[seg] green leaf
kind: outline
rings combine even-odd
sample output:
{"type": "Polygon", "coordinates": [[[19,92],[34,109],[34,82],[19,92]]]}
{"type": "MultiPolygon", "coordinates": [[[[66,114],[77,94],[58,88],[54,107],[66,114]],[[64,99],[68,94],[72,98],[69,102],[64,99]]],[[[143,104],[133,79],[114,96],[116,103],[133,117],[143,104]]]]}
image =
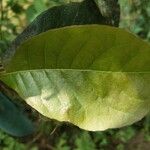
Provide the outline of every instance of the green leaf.
{"type": "Polygon", "coordinates": [[[76,147],[75,150],[96,150],[94,141],[92,139],[89,133],[88,132],[84,132],[80,134],[80,137],[76,138],[76,141],[75,141],[77,149],[76,147]]]}
{"type": "Polygon", "coordinates": [[[32,21],[34,20],[32,19],[36,19],[34,18],[42,12],[42,11],[46,9],[46,4],[42,1],[44,0],[37,0],[39,1],[35,0],[34,0],[33,5],[32,5],[29,7],[28,8],[26,11],[26,16],[29,23],[32,21]]]}
{"type": "Polygon", "coordinates": [[[109,128],[116,128],[131,124],[141,119],[149,112],[150,108],[150,45],[122,29],[98,25],[86,25],[82,26],[75,26],[51,30],[34,37],[23,44],[20,47],[16,52],[9,65],[5,66],[6,72],[0,76],[0,79],[13,89],[30,105],[45,116],[61,121],[68,121],[84,129],[93,131],[98,130],[105,130],[109,128]]]}
{"type": "Polygon", "coordinates": [[[0,93],[0,128],[4,130],[6,132],[14,136],[25,136],[29,134],[33,133],[34,130],[33,125],[29,119],[27,117],[21,110],[21,109],[16,106],[15,105],[10,99],[1,92],[0,93]]]}
{"type": "MultiPolygon", "coordinates": [[[[63,27],[66,26],[75,25],[94,24],[104,24],[118,26],[119,22],[119,17],[116,17],[117,13],[114,11],[116,20],[113,20],[113,17],[107,18],[109,17],[104,17],[100,12],[98,7],[94,1],[95,0],[86,0],[82,2],[75,0],[77,2],[75,3],[67,3],[69,4],[53,7],[47,10],[42,13],[15,39],[12,43],[10,47],[5,53],[3,57],[3,63],[8,63],[10,58],[13,56],[17,47],[26,40],[36,35],[46,31],[50,29],[63,27]]],[[[34,14],[29,11],[37,11],[33,9],[34,6],[30,6],[33,8],[27,10],[27,14],[29,12],[31,16],[32,18],[34,14]]],[[[117,7],[118,9],[118,7],[117,3],[116,5],[115,3],[113,7],[117,7]]],[[[61,1],[56,2],[59,4],[60,2],[61,1]]]]}

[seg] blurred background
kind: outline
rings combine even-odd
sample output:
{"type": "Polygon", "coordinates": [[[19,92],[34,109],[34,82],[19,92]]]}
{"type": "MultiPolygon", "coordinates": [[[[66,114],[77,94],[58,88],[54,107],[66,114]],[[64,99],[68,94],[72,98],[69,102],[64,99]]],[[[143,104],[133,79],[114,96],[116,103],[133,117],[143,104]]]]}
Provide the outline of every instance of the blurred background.
{"type": "MultiPolygon", "coordinates": [[[[38,132],[31,136],[22,139],[18,139],[14,137],[8,135],[0,130],[0,150],[127,150],[150,150],[150,116],[148,116],[139,122],[131,126],[126,127],[119,129],[110,130],[103,132],[90,132],[82,130],[70,124],[65,123],[61,123],[41,117],[37,116],[37,112],[32,112],[35,117],[38,132]]],[[[59,3],[61,4],[68,0],[0,0],[0,53],[7,49],[11,41],[19,34],[23,31],[28,24],[32,22],[35,17],[48,8],[52,7],[59,3]]],[[[150,0],[119,0],[121,10],[120,27],[126,29],[147,41],[150,42],[150,0]]]]}

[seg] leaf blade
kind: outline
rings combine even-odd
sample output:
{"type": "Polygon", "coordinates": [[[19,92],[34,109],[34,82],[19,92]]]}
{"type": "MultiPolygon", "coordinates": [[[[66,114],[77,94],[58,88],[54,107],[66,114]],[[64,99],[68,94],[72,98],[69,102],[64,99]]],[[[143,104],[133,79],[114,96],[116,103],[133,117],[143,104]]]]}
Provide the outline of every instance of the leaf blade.
{"type": "MultiPolygon", "coordinates": [[[[2,60],[4,65],[8,63],[12,56],[14,55],[15,51],[20,45],[22,43],[28,39],[34,36],[46,31],[50,29],[59,28],[66,26],[88,24],[104,24],[118,26],[119,24],[119,16],[114,18],[116,19],[114,20],[113,21],[113,17],[109,18],[102,16],[96,4],[93,0],[89,0],[81,1],[76,0],[75,3],[71,3],[71,0],[67,5],[67,2],[62,2],[66,5],[62,5],[54,7],[53,7],[43,12],[22,32],[12,43],[9,49],[3,54],[2,55],[2,60]]],[[[118,8],[117,1],[114,5],[114,7],[118,8]]],[[[114,9],[113,13],[117,14],[114,9]]]]}
{"type": "Polygon", "coordinates": [[[150,108],[149,96],[150,90],[150,62],[149,58],[150,54],[150,45],[121,29],[104,26],[94,25],[88,25],[86,26],[77,26],[64,28],[55,30],[51,30],[35,37],[24,43],[17,51],[11,63],[5,68],[7,73],[0,76],[0,79],[19,93],[22,98],[30,105],[44,115],[48,117],[56,119],[60,121],[68,121],[84,129],[93,131],[98,130],[105,130],[109,128],[115,128],[130,124],[141,119],[143,117],[149,112],[150,108]]]}
{"type": "Polygon", "coordinates": [[[33,125],[29,119],[27,117],[20,109],[15,106],[13,102],[6,96],[2,93],[0,91],[0,128],[2,129],[9,134],[13,135],[14,136],[20,137],[29,135],[29,134],[33,133],[34,129],[33,125]]]}

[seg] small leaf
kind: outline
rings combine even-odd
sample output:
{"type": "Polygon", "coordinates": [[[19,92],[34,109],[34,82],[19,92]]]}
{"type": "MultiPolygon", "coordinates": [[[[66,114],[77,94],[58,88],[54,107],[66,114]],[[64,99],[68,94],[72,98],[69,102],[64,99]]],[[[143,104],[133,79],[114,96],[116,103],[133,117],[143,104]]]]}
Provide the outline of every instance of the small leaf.
{"type": "Polygon", "coordinates": [[[5,66],[6,72],[1,75],[0,79],[16,91],[26,102],[45,116],[62,121],[68,121],[84,129],[93,131],[98,130],[105,130],[109,128],[116,128],[131,124],[134,122],[139,120],[149,112],[150,108],[150,45],[122,29],[98,25],[86,25],[82,26],[75,26],[51,30],[34,37],[23,44],[19,48],[9,64],[5,66]]]}

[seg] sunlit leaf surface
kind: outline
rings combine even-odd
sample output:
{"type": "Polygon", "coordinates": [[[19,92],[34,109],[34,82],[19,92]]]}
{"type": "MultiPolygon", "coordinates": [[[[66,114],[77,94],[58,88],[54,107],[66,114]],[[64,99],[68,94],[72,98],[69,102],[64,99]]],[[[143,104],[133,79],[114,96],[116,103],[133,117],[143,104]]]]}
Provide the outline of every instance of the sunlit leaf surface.
{"type": "Polygon", "coordinates": [[[0,79],[16,91],[26,102],[45,116],[61,121],[68,121],[84,129],[93,131],[98,130],[104,130],[110,128],[118,128],[130,124],[143,118],[150,111],[150,45],[131,34],[121,29],[106,26],[96,25],[86,25],[82,26],[75,26],[51,30],[34,37],[23,44],[19,48],[9,64],[5,66],[6,72],[1,75],[0,79]]]}

